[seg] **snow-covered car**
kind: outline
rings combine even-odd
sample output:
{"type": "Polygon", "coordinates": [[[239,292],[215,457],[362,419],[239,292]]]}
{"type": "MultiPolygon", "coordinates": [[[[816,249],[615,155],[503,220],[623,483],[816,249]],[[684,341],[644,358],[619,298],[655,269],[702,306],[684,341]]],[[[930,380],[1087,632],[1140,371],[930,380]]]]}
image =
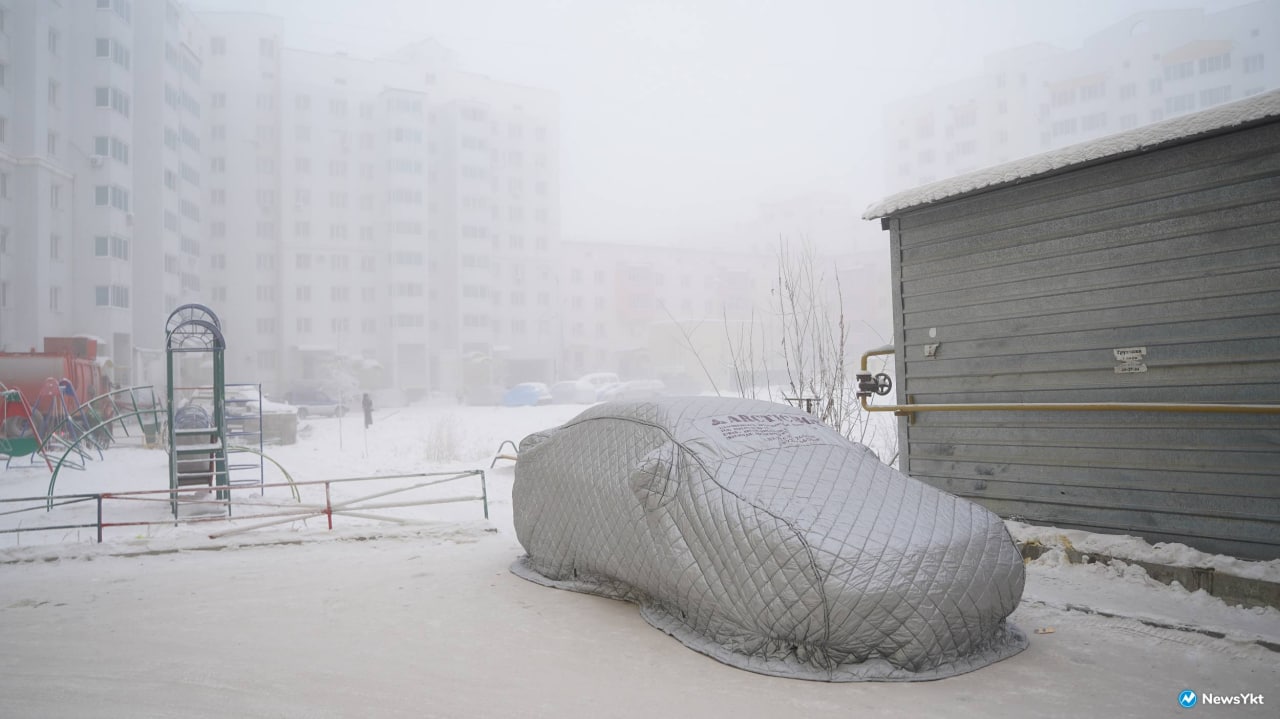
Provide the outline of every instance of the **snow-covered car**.
{"type": "Polygon", "coordinates": [[[555,383],[551,386],[552,402],[558,404],[589,404],[596,402],[596,390],[592,385],[581,380],[569,380],[555,383]]]}
{"type": "Polygon", "coordinates": [[[534,433],[521,440],[511,498],[516,535],[527,553],[511,569],[519,576],[548,586],[636,601],[645,620],[693,649],[736,667],[767,674],[824,681],[903,681],[937,679],[971,671],[1016,654],[1027,646],[1026,636],[1006,620],[1023,596],[1023,559],[1000,518],[983,507],[925,484],[879,461],[870,449],[850,441],[803,410],[762,401],[711,397],[673,397],[656,400],[596,404],[560,427],[534,433]]]}
{"type": "Polygon", "coordinates": [[[338,417],[344,416],[348,409],[346,405],[322,390],[296,390],[286,394],[285,398],[287,403],[296,407],[298,419],[306,419],[313,416],[338,417]]]}
{"type": "Polygon", "coordinates": [[[633,380],[621,383],[618,387],[611,388],[610,400],[630,400],[651,399],[666,395],[667,391],[666,385],[660,380],[650,379],[648,380],[633,380]]]}
{"type": "Polygon", "coordinates": [[[625,383],[621,382],[614,382],[598,387],[596,395],[596,401],[610,401],[617,398],[618,393],[620,392],[625,383]]]}
{"type": "Polygon", "coordinates": [[[594,372],[581,376],[578,381],[584,382],[592,386],[595,390],[597,400],[603,399],[600,395],[601,391],[610,386],[615,385],[620,383],[620,378],[616,373],[610,372],[594,372]]]}
{"type": "Polygon", "coordinates": [[[524,406],[533,406],[551,403],[552,395],[546,384],[539,382],[527,382],[515,385],[505,392],[502,398],[502,404],[507,407],[524,406]]]}

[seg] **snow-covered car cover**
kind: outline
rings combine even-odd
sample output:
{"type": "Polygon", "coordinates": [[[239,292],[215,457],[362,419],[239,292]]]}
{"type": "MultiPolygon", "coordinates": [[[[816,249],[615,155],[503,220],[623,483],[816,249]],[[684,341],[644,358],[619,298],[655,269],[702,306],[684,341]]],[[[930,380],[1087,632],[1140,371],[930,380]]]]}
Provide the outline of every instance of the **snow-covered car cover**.
{"type": "Polygon", "coordinates": [[[693,397],[599,404],[560,427],[530,435],[520,443],[513,490],[514,526],[526,554],[511,567],[517,575],[541,584],[637,602],[646,621],[698,651],[730,665],[765,674],[825,681],[903,681],[936,679],[967,672],[1016,654],[1028,645],[1025,635],[1005,619],[1018,605],[1025,581],[1022,559],[1000,519],[988,510],[917,481],[880,462],[867,447],[851,442],[799,409],[761,401],[693,397]]]}

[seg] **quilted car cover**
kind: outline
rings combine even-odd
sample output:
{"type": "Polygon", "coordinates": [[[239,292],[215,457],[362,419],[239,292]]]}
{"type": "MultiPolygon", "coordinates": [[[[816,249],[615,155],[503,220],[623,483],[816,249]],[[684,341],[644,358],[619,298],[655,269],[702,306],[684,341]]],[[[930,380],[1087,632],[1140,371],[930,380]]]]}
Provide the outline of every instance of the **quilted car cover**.
{"type": "Polygon", "coordinates": [[[762,401],[693,397],[599,404],[560,427],[531,435],[520,443],[513,490],[514,526],[526,554],[511,567],[515,574],[540,584],[634,601],[647,621],[694,649],[730,665],[765,674],[828,681],[936,679],[971,671],[1025,649],[1026,636],[1005,620],[1019,603],[1024,583],[1023,561],[1000,519],[986,509],[933,488],[881,463],[868,448],[849,441],[801,410],[762,401]]]}

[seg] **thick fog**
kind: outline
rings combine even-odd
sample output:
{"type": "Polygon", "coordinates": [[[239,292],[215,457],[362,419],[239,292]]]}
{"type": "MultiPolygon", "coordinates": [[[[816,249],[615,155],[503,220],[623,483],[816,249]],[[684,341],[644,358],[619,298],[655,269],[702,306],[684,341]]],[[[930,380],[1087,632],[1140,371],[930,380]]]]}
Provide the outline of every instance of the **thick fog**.
{"type": "Polygon", "coordinates": [[[1076,50],[1085,38],[1143,10],[1202,8],[1209,12],[1245,3],[1229,0],[1086,0],[1067,2],[905,0],[901,2],[790,0],[739,1],[515,0],[196,0],[193,7],[251,10],[284,16],[286,46],[374,57],[429,36],[458,53],[460,68],[498,79],[556,91],[561,102],[563,236],[567,239],[661,243],[729,233],[732,224],[753,219],[758,205],[814,191],[837,192],[858,210],[897,188],[885,185],[883,129],[885,105],[980,73],[987,55],[1038,42],[1076,50]]]}
{"type": "Polygon", "coordinates": [[[753,383],[784,364],[780,334],[799,314],[779,286],[779,254],[795,272],[810,273],[802,288],[825,329],[844,327],[843,345],[852,356],[893,339],[889,237],[862,211],[893,193],[1276,88],[1279,6],[1271,0],[1079,0],[1072,1],[608,0],[106,0],[60,5],[20,4],[9,17],[10,33],[47,26],[49,51],[71,46],[57,78],[37,78],[18,58],[7,68],[14,88],[46,88],[53,108],[66,95],[69,119],[51,115],[48,135],[29,129],[20,103],[9,109],[9,134],[73,175],[112,172],[112,187],[91,180],[96,197],[55,208],[48,258],[61,262],[55,240],[65,234],[94,238],[94,250],[45,286],[38,252],[0,266],[11,297],[48,293],[49,314],[12,313],[0,329],[0,351],[36,347],[44,336],[91,334],[115,362],[117,383],[162,383],[165,317],[183,302],[205,302],[226,324],[229,376],[282,393],[302,384],[460,396],[477,384],[552,383],[600,370],[626,379],[675,378],[692,390],[741,381],[744,352],[753,383]],[[90,66],[106,61],[123,68],[102,88],[90,66]],[[101,113],[112,114],[111,136],[102,136],[101,113]],[[110,30],[108,9],[126,21],[110,30]]]}

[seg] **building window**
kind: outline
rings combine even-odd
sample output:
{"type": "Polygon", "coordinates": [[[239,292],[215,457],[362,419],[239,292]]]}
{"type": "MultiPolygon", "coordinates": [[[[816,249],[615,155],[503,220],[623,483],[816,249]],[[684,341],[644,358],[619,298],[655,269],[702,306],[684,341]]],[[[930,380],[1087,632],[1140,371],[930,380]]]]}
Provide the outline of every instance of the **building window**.
{"type": "Polygon", "coordinates": [[[1080,120],[1081,129],[1085,131],[1095,131],[1106,127],[1107,121],[1106,113],[1095,113],[1089,115],[1083,116],[1080,120]]]}
{"type": "Polygon", "coordinates": [[[1198,69],[1201,74],[1205,73],[1222,71],[1230,68],[1230,53],[1223,53],[1218,55],[1202,58],[1198,62],[1198,69]]]}
{"type": "Polygon", "coordinates": [[[1199,107],[1205,108],[1224,103],[1229,102],[1231,98],[1231,86],[1221,86],[1219,87],[1202,90],[1199,95],[1199,107]]]}
{"type": "Polygon", "coordinates": [[[1191,111],[1195,109],[1195,95],[1191,93],[1165,98],[1164,106],[1164,112],[1166,116],[1191,111]]]}
{"type": "Polygon", "coordinates": [[[59,312],[61,308],[60,295],[61,297],[61,287],[54,286],[49,289],[49,309],[54,312],[59,312]]]}
{"type": "Polygon", "coordinates": [[[1259,54],[1249,55],[1244,58],[1244,73],[1249,74],[1260,72],[1264,70],[1264,56],[1260,52],[1259,54]]]}
{"type": "Polygon", "coordinates": [[[1167,82],[1180,80],[1188,78],[1194,74],[1193,62],[1189,60],[1183,62],[1171,64],[1164,67],[1164,75],[1163,79],[1167,82]]]}
{"type": "Polygon", "coordinates": [[[210,39],[210,51],[211,55],[220,56],[226,54],[226,37],[216,36],[211,38],[210,39]]]}
{"type": "Polygon", "coordinates": [[[111,42],[109,38],[96,38],[95,43],[95,56],[99,58],[106,58],[111,56],[111,42]]]}

